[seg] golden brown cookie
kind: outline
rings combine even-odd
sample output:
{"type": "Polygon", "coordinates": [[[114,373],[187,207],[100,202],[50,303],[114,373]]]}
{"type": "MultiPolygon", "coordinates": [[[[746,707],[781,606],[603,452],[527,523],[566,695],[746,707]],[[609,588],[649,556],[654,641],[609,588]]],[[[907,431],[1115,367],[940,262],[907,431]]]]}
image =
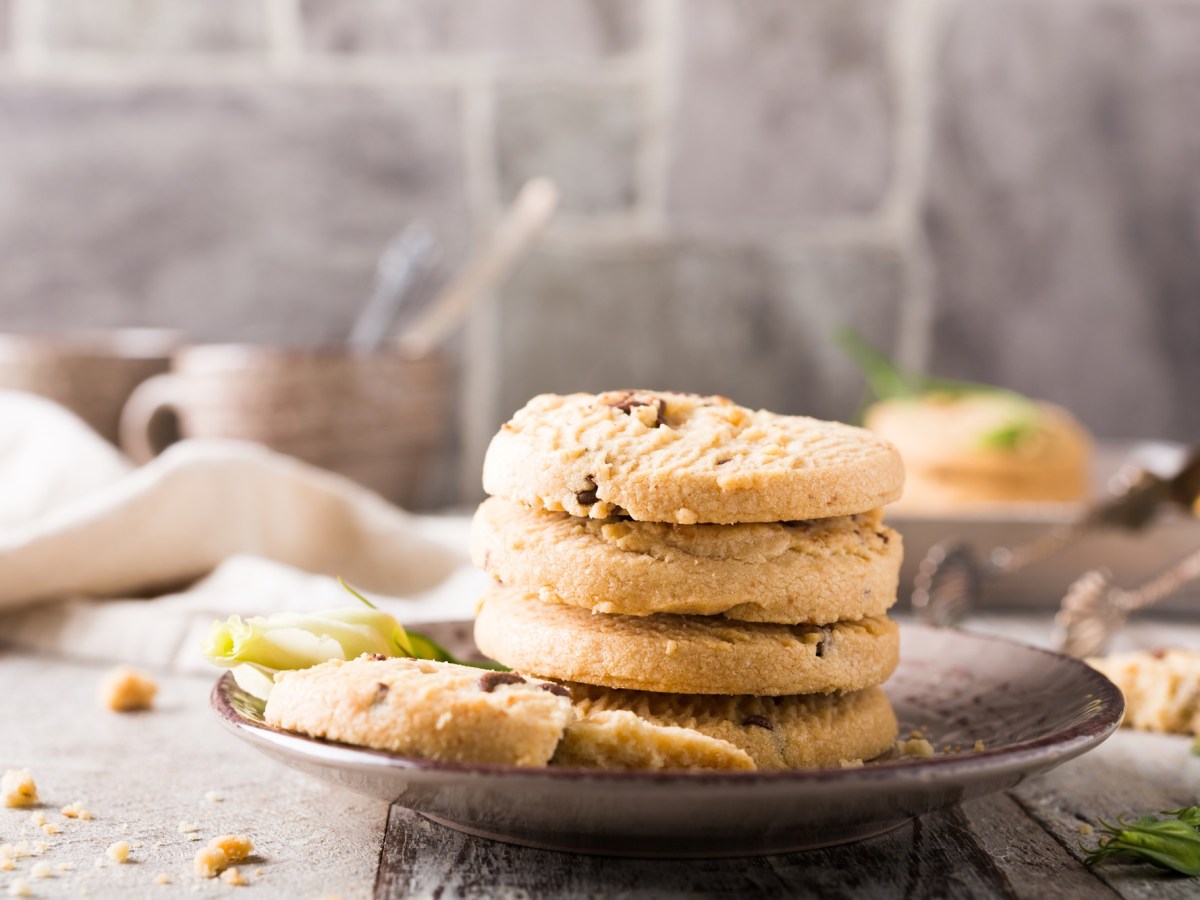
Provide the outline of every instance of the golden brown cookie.
{"type": "Polygon", "coordinates": [[[641,616],[656,613],[718,615],[741,621],[822,624],[882,615],[894,604],[903,549],[900,535],[882,524],[881,512],[792,523],[751,523],[732,525],[673,525],[662,523],[591,519],[538,509],[493,497],[480,506],[472,523],[471,546],[474,562],[506,585],[537,593],[545,601],[585,607],[595,612],[641,616]]]}
{"type": "Polygon", "coordinates": [[[895,509],[918,513],[1019,502],[1065,502],[1085,499],[1090,489],[1091,436],[1067,411],[1048,403],[1032,401],[1003,391],[961,394],[929,394],[921,397],[886,400],[872,405],[865,415],[866,426],[894,443],[904,459],[907,475],[904,496],[895,509]]]}
{"type": "Polygon", "coordinates": [[[568,727],[551,763],[551,765],[648,770],[669,769],[704,769],[753,770],[755,763],[746,752],[727,741],[711,737],[693,729],[655,723],[626,710],[599,710],[583,719],[577,719],[568,727]]]}
{"type": "Polygon", "coordinates": [[[352,661],[332,660],[312,668],[278,673],[266,707],[266,722],[282,728],[331,740],[436,760],[539,766],[547,765],[573,715],[570,700],[558,686],[533,681],[511,673],[492,672],[460,665],[404,658],[376,659],[364,656],[352,661]]]}
{"type": "Polygon", "coordinates": [[[482,652],[510,667],[542,677],[611,687],[686,694],[730,694],[779,695],[858,690],[883,683],[897,665],[899,646],[898,626],[884,616],[822,626],[735,622],[719,617],[656,615],[642,617],[594,614],[578,607],[543,602],[535,595],[497,585],[482,597],[475,625],[475,641],[482,652]]]}
{"type": "Polygon", "coordinates": [[[904,469],[895,448],[874,434],[847,425],[744,408],[725,398],[652,391],[616,391],[602,394],[542,395],[531,400],[494,436],[484,462],[483,483],[488,493],[542,508],[601,519],[620,514],[642,521],[686,524],[794,521],[868,512],[900,497],[904,469]]]}
{"type": "MultiPolygon", "coordinates": [[[[568,737],[552,761],[557,764],[570,757],[572,764],[587,765],[589,747],[577,739],[567,746],[572,731],[599,717],[625,711],[655,725],[702,735],[745,752],[759,770],[774,770],[838,765],[842,761],[870,759],[890,750],[898,732],[897,720],[885,693],[877,687],[846,694],[824,694],[776,697],[684,695],[610,689],[574,683],[570,688],[579,720],[568,729],[568,737]]],[[[636,754],[645,742],[656,748],[664,742],[632,729],[624,738],[626,756],[636,754]]],[[[621,765],[601,755],[599,765],[621,765]]]]}

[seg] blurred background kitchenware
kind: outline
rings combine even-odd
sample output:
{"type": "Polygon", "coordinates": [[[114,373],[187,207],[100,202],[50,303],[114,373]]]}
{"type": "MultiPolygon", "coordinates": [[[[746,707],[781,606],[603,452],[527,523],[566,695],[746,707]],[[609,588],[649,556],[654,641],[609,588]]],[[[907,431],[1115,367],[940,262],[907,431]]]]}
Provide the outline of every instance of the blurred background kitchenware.
{"type": "Polygon", "coordinates": [[[510,206],[482,244],[457,275],[398,337],[397,342],[409,355],[420,357],[444,341],[469,315],[474,304],[503,282],[552,219],[559,205],[559,192],[553,182],[544,178],[534,178],[525,183],[510,206]]]}
{"type": "Polygon", "coordinates": [[[1155,605],[1188,584],[1200,580],[1200,550],[1197,550],[1147,582],[1131,590],[1123,589],[1114,583],[1111,574],[1100,568],[1085,573],[1072,584],[1063,600],[1055,621],[1055,644],[1060,651],[1079,658],[1104,654],[1114,636],[1131,614],[1155,605]]]}
{"type": "Polygon", "coordinates": [[[450,396],[446,356],[436,351],[416,360],[390,350],[363,356],[346,347],[304,348],[245,345],[208,345],[187,347],[175,355],[171,372],[147,380],[131,395],[121,420],[121,445],[136,462],[144,462],[165,448],[154,440],[156,423],[164,416],[176,416],[182,437],[250,440],[352,478],[404,506],[422,506],[422,491],[429,487],[429,464],[445,434],[450,396]]]}
{"type": "Polygon", "coordinates": [[[173,330],[130,328],[55,334],[0,334],[0,388],[29,392],[52,399],[74,412],[105,438],[117,444],[121,412],[128,398],[139,383],[168,369],[172,352],[183,342],[181,333],[173,330]]]}
{"type": "Polygon", "coordinates": [[[1192,511],[1200,492],[1200,449],[1146,444],[1113,466],[1114,453],[1108,452],[1105,499],[1090,508],[1074,505],[1032,505],[1012,510],[989,510],[952,518],[897,518],[892,521],[906,538],[907,561],[904,582],[913,584],[911,603],[918,616],[931,624],[954,625],[985,602],[989,610],[1010,605],[1006,600],[1019,597],[1022,605],[1043,605],[1060,595],[1078,574],[1102,559],[1116,571],[1121,582],[1142,582],[1200,542],[1200,523],[1192,511]]]}
{"type": "Polygon", "coordinates": [[[419,221],[411,224],[392,238],[376,265],[376,281],[372,292],[356,320],[349,338],[350,345],[358,354],[376,351],[390,336],[397,318],[405,307],[412,308],[441,256],[441,248],[427,224],[419,221]]]}

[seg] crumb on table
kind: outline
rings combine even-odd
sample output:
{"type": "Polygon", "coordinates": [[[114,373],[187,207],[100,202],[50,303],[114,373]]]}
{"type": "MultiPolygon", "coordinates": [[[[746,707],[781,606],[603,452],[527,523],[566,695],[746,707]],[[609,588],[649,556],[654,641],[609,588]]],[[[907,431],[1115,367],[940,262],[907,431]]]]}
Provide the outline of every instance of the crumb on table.
{"type": "Polygon", "coordinates": [[[14,769],[5,771],[0,778],[0,797],[3,801],[3,805],[10,808],[30,807],[38,802],[38,795],[36,783],[28,769],[14,769]]]}
{"type": "Polygon", "coordinates": [[[101,683],[99,692],[102,703],[111,710],[121,712],[150,709],[157,690],[157,684],[149,675],[132,667],[123,665],[113,669],[106,675],[101,683]]]}
{"type": "Polygon", "coordinates": [[[154,883],[160,885],[169,885],[173,882],[171,876],[167,873],[163,872],[156,875],[154,879],[154,883]]]}
{"type": "Polygon", "coordinates": [[[40,861],[32,866],[30,870],[30,877],[42,879],[52,877],[52,869],[49,863],[44,861],[40,861]]]}
{"type": "Polygon", "coordinates": [[[1082,835],[1090,835],[1094,833],[1094,829],[1092,825],[1082,821],[1077,828],[1077,832],[1082,835]]]}
{"type": "Polygon", "coordinates": [[[243,877],[236,866],[228,868],[221,873],[220,880],[226,884],[233,886],[243,886],[249,883],[243,877]]]}
{"type": "Polygon", "coordinates": [[[93,814],[83,806],[82,802],[76,801],[63,807],[60,811],[61,815],[67,818],[71,818],[83,820],[92,820],[93,814]]]}
{"type": "Polygon", "coordinates": [[[206,846],[197,851],[194,858],[194,869],[197,876],[204,878],[214,878],[232,864],[247,858],[254,850],[253,842],[248,835],[226,834],[212,839],[206,846]]]}
{"type": "Polygon", "coordinates": [[[31,887],[28,882],[22,879],[16,879],[9,885],[8,894],[13,897],[29,897],[33,896],[31,887]]]}
{"type": "Polygon", "coordinates": [[[109,846],[106,851],[106,855],[112,860],[117,863],[125,863],[128,859],[131,847],[130,842],[122,840],[114,843],[109,846]]]}

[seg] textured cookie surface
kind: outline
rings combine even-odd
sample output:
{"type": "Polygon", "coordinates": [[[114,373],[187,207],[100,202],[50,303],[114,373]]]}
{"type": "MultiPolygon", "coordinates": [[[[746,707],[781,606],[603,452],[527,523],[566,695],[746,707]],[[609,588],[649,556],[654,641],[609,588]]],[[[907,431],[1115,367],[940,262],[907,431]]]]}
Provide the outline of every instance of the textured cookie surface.
{"type": "MultiPolygon", "coordinates": [[[[877,687],[847,694],[770,697],[738,696],[722,697],[669,694],[611,689],[573,683],[571,689],[579,720],[568,731],[614,711],[627,711],[645,722],[703,735],[744,752],[759,770],[835,766],[844,760],[872,759],[890,749],[898,733],[897,720],[885,693],[877,687]]],[[[636,731],[626,738],[626,747],[638,747],[640,735],[636,731]]]]}
{"type": "Polygon", "coordinates": [[[822,626],[737,622],[719,617],[656,615],[642,617],[593,614],[583,608],[546,602],[520,590],[495,586],[481,599],[475,625],[475,641],[482,652],[510,667],[537,676],[596,685],[671,693],[780,695],[857,690],[880,684],[892,673],[898,661],[899,635],[896,624],[884,616],[822,626]]]}
{"type": "Polygon", "coordinates": [[[757,767],[748,753],[728,741],[713,737],[694,729],[653,722],[629,710],[615,709],[598,709],[590,715],[575,721],[568,727],[552,761],[553,765],[647,770],[668,769],[708,769],[751,770],[757,767]]]}
{"type": "Polygon", "coordinates": [[[598,520],[542,510],[493,497],[480,506],[472,523],[471,548],[475,563],[508,586],[538,593],[542,600],[585,607],[599,613],[639,615],[658,613],[717,615],[744,621],[823,624],[884,614],[895,601],[902,550],[900,535],[883,525],[880,512],[803,522],[681,525],[623,520],[598,520]]]}
{"type": "Polygon", "coordinates": [[[308,669],[279,673],[265,709],[268,723],[316,737],[436,760],[540,766],[547,764],[573,716],[570,699],[558,688],[508,673],[498,673],[452,664],[403,658],[376,659],[363,657],[352,661],[333,660],[308,669]]]}
{"type": "Polygon", "coordinates": [[[865,430],[830,422],[745,409],[724,398],[650,391],[619,391],[602,394],[542,395],[531,400],[494,436],[485,458],[483,480],[487,493],[551,510],[600,519],[621,513],[639,521],[687,524],[791,521],[864,513],[899,498],[904,480],[899,453],[885,440],[865,430]]]}

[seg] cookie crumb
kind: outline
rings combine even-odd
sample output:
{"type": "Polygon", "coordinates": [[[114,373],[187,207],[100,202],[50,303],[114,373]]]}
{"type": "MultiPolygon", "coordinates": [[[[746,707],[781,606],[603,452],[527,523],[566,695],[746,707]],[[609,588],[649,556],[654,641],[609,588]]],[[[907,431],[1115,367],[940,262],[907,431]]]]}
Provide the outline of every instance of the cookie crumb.
{"type": "Polygon", "coordinates": [[[124,665],[112,669],[101,682],[99,693],[101,701],[108,709],[119,712],[125,712],[150,709],[157,691],[157,683],[148,675],[130,666],[124,665]]]}
{"type": "Polygon", "coordinates": [[[219,803],[224,801],[223,796],[214,790],[210,790],[204,793],[204,800],[213,803],[219,803]]]}
{"type": "Polygon", "coordinates": [[[864,765],[864,760],[860,758],[853,759],[843,759],[839,760],[839,766],[843,769],[851,769],[862,768],[864,765]]]}
{"type": "Polygon", "coordinates": [[[1077,832],[1082,835],[1092,835],[1094,832],[1094,827],[1090,824],[1082,821],[1077,828],[1077,832]]]}
{"type": "Polygon", "coordinates": [[[44,833],[48,835],[60,834],[60,827],[56,824],[52,822],[45,822],[41,827],[44,833]]]}
{"type": "Polygon", "coordinates": [[[93,814],[83,806],[82,802],[76,801],[63,807],[60,811],[61,815],[67,818],[71,818],[83,820],[89,820],[93,819],[93,814]]]}
{"type": "Polygon", "coordinates": [[[9,885],[8,892],[9,896],[14,897],[32,897],[32,890],[28,882],[22,879],[16,879],[9,885]]]}
{"type": "Polygon", "coordinates": [[[213,878],[228,867],[231,863],[239,862],[249,856],[254,850],[253,842],[248,835],[226,834],[212,839],[207,846],[196,852],[193,862],[196,875],[202,878],[213,878]]]}
{"type": "Polygon", "coordinates": [[[40,855],[49,849],[49,844],[45,841],[37,841],[33,846],[33,855],[40,855]]]}
{"type": "Polygon", "coordinates": [[[129,842],[124,840],[113,843],[106,850],[107,857],[117,863],[122,864],[127,862],[130,852],[131,847],[129,842]]]}
{"type": "Polygon", "coordinates": [[[243,877],[237,867],[230,867],[221,873],[220,880],[226,884],[233,886],[243,886],[249,883],[243,877]]]}
{"type": "Polygon", "coordinates": [[[187,840],[192,841],[198,841],[202,839],[201,835],[197,832],[191,832],[186,835],[187,840]]]}
{"type": "Polygon", "coordinates": [[[46,814],[42,811],[36,811],[31,816],[31,822],[38,827],[43,826],[46,822],[46,814]]]}
{"type": "Polygon", "coordinates": [[[977,740],[974,744],[974,752],[983,752],[985,749],[985,742],[982,740],[977,740]]]}
{"type": "Polygon", "coordinates": [[[72,864],[65,862],[61,862],[55,865],[55,869],[60,872],[65,872],[73,870],[72,864]]]}
{"type": "Polygon", "coordinates": [[[200,831],[200,825],[197,823],[184,820],[179,822],[178,827],[178,831],[181,833],[188,834],[200,831]]]}
{"type": "Polygon", "coordinates": [[[31,877],[41,879],[52,877],[52,869],[49,863],[42,861],[33,865],[30,870],[31,877]]]}
{"type": "Polygon", "coordinates": [[[156,875],[154,879],[154,883],[160,885],[169,885],[172,883],[172,879],[169,874],[164,872],[156,875]]]}
{"type": "Polygon", "coordinates": [[[4,856],[0,856],[0,871],[12,871],[15,867],[15,863],[11,857],[4,856]]]}
{"type": "Polygon", "coordinates": [[[920,758],[929,758],[935,756],[935,749],[929,741],[922,737],[915,737],[909,740],[897,740],[895,750],[899,757],[920,758]]]}
{"type": "Polygon", "coordinates": [[[38,802],[38,795],[36,783],[28,769],[6,770],[0,778],[0,797],[3,801],[4,806],[11,808],[31,807],[38,802]]]}

